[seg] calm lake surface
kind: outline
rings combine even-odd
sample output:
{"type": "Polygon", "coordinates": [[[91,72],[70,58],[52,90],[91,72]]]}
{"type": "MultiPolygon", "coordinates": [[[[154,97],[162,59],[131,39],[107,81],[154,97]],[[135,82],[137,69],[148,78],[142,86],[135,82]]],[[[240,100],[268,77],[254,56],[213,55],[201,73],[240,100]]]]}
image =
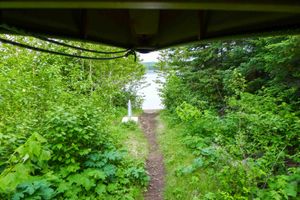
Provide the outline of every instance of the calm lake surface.
{"type": "Polygon", "coordinates": [[[159,95],[159,88],[161,87],[160,84],[156,83],[157,80],[164,81],[164,78],[159,76],[158,75],[157,73],[152,71],[148,71],[145,76],[146,86],[147,84],[147,86],[139,90],[138,94],[142,95],[144,97],[144,101],[142,105],[142,109],[145,110],[159,109],[163,109],[163,107],[161,99],[159,95]]]}

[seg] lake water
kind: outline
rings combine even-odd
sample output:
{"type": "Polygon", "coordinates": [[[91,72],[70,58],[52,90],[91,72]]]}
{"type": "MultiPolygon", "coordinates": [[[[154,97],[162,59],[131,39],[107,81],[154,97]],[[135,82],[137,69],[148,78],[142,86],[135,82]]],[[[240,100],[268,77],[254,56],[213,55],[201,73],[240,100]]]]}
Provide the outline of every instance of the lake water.
{"type": "Polygon", "coordinates": [[[142,105],[142,109],[145,110],[159,109],[163,109],[163,107],[161,99],[159,95],[159,92],[160,84],[156,83],[157,80],[164,81],[164,78],[159,76],[158,75],[157,73],[152,71],[148,71],[145,76],[146,86],[147,84],[147,86],[139,90],[138,94],[142,95],[144,97],[144,101],[142,105]]]}

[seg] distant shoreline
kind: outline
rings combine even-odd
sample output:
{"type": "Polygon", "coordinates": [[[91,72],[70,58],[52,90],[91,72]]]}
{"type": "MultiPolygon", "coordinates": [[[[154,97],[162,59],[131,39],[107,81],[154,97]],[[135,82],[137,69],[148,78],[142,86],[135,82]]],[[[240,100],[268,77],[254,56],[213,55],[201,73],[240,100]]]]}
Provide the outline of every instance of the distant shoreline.
{"type": "Polygon", "coordinates": [[[149,70],[153,70],[154,71],[155,70],[155,66],[157,62],[142,62],[142,64],[146,67],[147,71],[149,70]]]}

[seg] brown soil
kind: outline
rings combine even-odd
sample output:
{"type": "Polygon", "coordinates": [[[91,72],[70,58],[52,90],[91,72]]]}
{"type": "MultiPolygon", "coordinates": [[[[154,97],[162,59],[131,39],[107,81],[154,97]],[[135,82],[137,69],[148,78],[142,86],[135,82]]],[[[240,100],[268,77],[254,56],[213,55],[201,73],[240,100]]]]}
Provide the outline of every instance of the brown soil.
{"type": "Polygon", "coordinates": [[[149,144],[149,154],[146,163],[146,167],[150,177],[150,183],[147,192],[145,192],[145,200],[162,200],[163,198],[163,194],[164,180],[165,172],[163,162],[163,158],[162,154],[159,149],[159,146],[156,139],[156,121],[155,119],[157,115],[157,113],[143,113],[141,117],[140,118],[141,125],[149,144]]]}

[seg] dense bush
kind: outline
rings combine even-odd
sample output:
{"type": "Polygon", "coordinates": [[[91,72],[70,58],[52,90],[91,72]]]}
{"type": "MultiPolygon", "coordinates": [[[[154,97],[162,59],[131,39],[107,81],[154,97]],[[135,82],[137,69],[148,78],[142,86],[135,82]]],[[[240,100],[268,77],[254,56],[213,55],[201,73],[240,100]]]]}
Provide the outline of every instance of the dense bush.
{"type": "MultiPolygon", "coordinates": [[[[123,106],[123,104],[118,105],[114,100],[120,96],[128,97],[124,86],[135,88],[143,77],[144,67],[130,58],[103,62],[99,61],[80,60],[75,58],[68,58],[13,48],[4,44],[0,44],[1,51],[0,62],[0,173],[0,199],[106,199],[134,199],[148,183],[148,177],[144,169],[143,163],[138,162],[125,152],[116,137],[112,137],[112,127],[119,111],[117,106],[123,106]]],[[[34,45],[54,49],[58,51],[70,51],[70,49],[56,47],[31,38],[15,37],[10,38],[22,42],[30,42],[34,45]]],[[[101,50],[113,50],[108,47],[76,43],[79,45],[101,50]]],[[[136,101],[137,96],[132,92],[131,97],[132,101],[136,101]]]]}
{"type": "Polygon", "coordinates": [[[185,127],[184,136],[182,140],[193,152],[195,159],[191,165],[178,169],[178,175],[194,174],[205,172],[212,182],[216,183],[215,190],[199,192],[197,199],[296,199],[299,195],[300,162],[299,144],[300,138],[299,95],[300,87],[298,83],[299,75],[300,52],[299,48],[300,42],[300,36],[288,36],[284,37],[261,38],[208,43],[167,50],[162,53],[162,63],[168,76],[162,92],[163,101],[170,115],[185,127]]]}

